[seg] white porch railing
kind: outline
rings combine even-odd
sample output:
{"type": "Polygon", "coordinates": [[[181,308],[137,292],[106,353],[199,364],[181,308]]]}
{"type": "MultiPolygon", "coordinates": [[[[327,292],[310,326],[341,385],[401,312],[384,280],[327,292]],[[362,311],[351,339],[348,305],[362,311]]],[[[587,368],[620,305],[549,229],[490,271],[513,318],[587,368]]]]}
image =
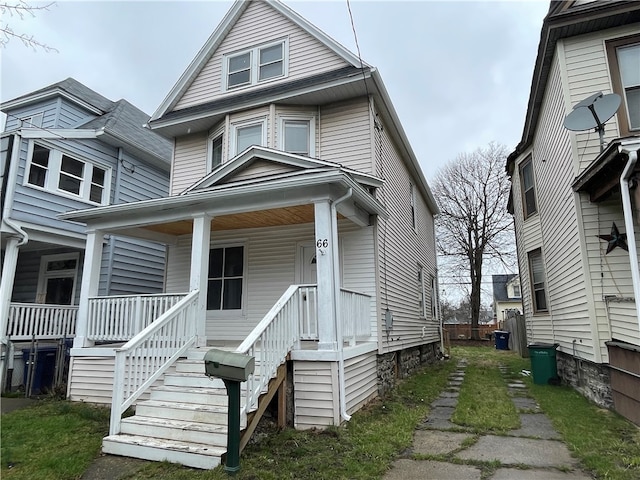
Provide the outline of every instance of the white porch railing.
{"type": "Polygon", "coordinates": [[[114,435],[120,432],[122,415],[148,387],[152,385],[196,340],[196,312],[199,293],[196,289],[170,308],[123,346],[115,351],[114,379],[110,426],[110,434],[114,435]]]}
{"type": "Polygon", "coordinates": [[[371,296],[346,289],[341,289],[340,298],[340,306],[342,326],[343,341],[347,341],[351,347],[356,344],[357,339],[369,338],[371,335],[371,312],[370,308],[371,296]]]}
{"type": "Polygon", "coordinates": [[[10,303],[8,315],[7,336],[14,340],[47,339],[71,338],[75,336],[78,306],[23,303],[10,303]]]}
{"type": "Polygon", "coordinates": [[[88,330],[87,339],[94,341],[127,341],[131,339],[184,298],[188,294],[182,293],[176,294],[161,294],[93,297],[89,297],[88,324],[88,330]]]}
{"type": "Polygon", "coordinates": [[[274,377],[278,368],[285,360],[287,355],[298,341],[300,337],[298,316],[299,316],[299,304],[302,300],[302,292],[308,287],[300,287],[296,285],[291,285],[249,335],[236,350],[236,352],[254,356],[259,367],[259,375],[250,375],[248,380],[243,384],[246,391],[244,403],[241,407],[241,416],[257,408],[258,400],[262,392],[267,389],[269,381],[274,377]]]}
{"type": "Polygon", "coordinates": [[[317,315],[317,289],[316,285],[299,285],[298,305],[300,329],[300,340],[318,340],[317,315]]]}

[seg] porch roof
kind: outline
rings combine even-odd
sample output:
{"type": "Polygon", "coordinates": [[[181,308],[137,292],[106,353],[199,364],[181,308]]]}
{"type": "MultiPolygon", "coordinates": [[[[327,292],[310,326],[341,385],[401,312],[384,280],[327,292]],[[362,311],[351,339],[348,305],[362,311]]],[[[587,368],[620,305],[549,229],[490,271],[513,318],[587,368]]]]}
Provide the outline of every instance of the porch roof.
{"type": "Polygon", "coordinates": [[[205,189],[191,191],[181,195],[68,212],[58,215],[60,219],[85,223],[89,230],[97,229],[107,232],[119,232],[142,238],[170,242],[178,235],[190,233],[193,218],[204,213],[213,217],[212,229],[229,229],[313,222],[313,203],[320,200],[335,200],[351,190],[352,196],[337,207],[339,213],[360,226],[369,225],[369,215],[387,216],[384,206],[347,172],[340,168],[321,167],[265,177],[211,186],[205,189]],[[254,214],[261,211],[259,217],[254,214]]]}
{"type": "MultiPolygon", "coordinates": [[[[585,192],[590,194],[590,201],[596,203],[605,200],[609,195],[620,187],[620,178],[628,160],[628,156],[626,152],[633,150],[640,150],[640,136],[612,140],[605,150],[596,157],[589,167],[582,172],[574,181],[572,185],[573,190],[577,192],[585,192]]],[[[637,172],[640,166],[637,164],[635,170],[637,172]]]]}

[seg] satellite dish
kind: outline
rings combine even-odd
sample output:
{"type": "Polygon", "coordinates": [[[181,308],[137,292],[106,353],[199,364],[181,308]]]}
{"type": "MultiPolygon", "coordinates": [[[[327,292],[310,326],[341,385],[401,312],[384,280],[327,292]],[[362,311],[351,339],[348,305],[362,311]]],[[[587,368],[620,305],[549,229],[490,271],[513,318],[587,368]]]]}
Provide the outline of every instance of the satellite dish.
{"type": "Polygon", "coordinates": [[[582,131],[594,128],[599,133],[600,139],[600,150],[604,151],[604,136],[605,124],[617,111],[621,103],[621,97],[615,93],[603,95],[601,91],[584,99],[574,106],[572,112],[565,117],[564,123],[564,127],[572,131],[582,131]]]}

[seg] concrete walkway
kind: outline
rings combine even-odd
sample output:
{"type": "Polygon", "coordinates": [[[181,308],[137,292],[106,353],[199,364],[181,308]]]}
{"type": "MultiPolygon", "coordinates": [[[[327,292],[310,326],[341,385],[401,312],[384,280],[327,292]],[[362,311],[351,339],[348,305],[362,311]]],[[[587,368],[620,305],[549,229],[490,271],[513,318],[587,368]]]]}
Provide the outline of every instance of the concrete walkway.
{"type": "Polygon", "coordinates": [[[464,381],[466,363],[463,359],[450,377],[448,386],[432,404],[428,418],[416,430],[412,448],[395,461],[384,479],[389,480],[586,480],[593,478],[577,468],[577,460],[573,458],[548,418],[533,399],[528,396],[527,386],[522,381],[509,379],[507,367],[500,367],[513,402],[520,415],[521,428],[507,432],[505,436],[491,435],[477,435],[452,422],[451,418],[455,409],[459,390],[464,381]]]}

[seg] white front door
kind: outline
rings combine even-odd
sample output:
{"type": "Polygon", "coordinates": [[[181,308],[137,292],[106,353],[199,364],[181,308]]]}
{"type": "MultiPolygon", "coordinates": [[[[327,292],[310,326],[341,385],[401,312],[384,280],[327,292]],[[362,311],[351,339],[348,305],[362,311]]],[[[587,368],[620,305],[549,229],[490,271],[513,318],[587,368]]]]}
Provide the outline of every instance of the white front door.
{"type": "MultiPolygon", "coordinates": [[[[301,338],[317,339],[317,288],[303,290],[302,294],[301,311],[301,338]]],[[[317,285],[317,276],[316,249],[314,245],[310,244],[301,246],[299,252],[300,276],[300,283],[306,285],[317,285]]]]}
{"type": "Polygon", "coordinates": [[[75,289],[78,269],[79,257],[79,253],[67,253],[69,254],[46,255],[42,256],[41,261],[38,286],[37,303],[64,305],[73,305],[75,297],[75,289]]]}

